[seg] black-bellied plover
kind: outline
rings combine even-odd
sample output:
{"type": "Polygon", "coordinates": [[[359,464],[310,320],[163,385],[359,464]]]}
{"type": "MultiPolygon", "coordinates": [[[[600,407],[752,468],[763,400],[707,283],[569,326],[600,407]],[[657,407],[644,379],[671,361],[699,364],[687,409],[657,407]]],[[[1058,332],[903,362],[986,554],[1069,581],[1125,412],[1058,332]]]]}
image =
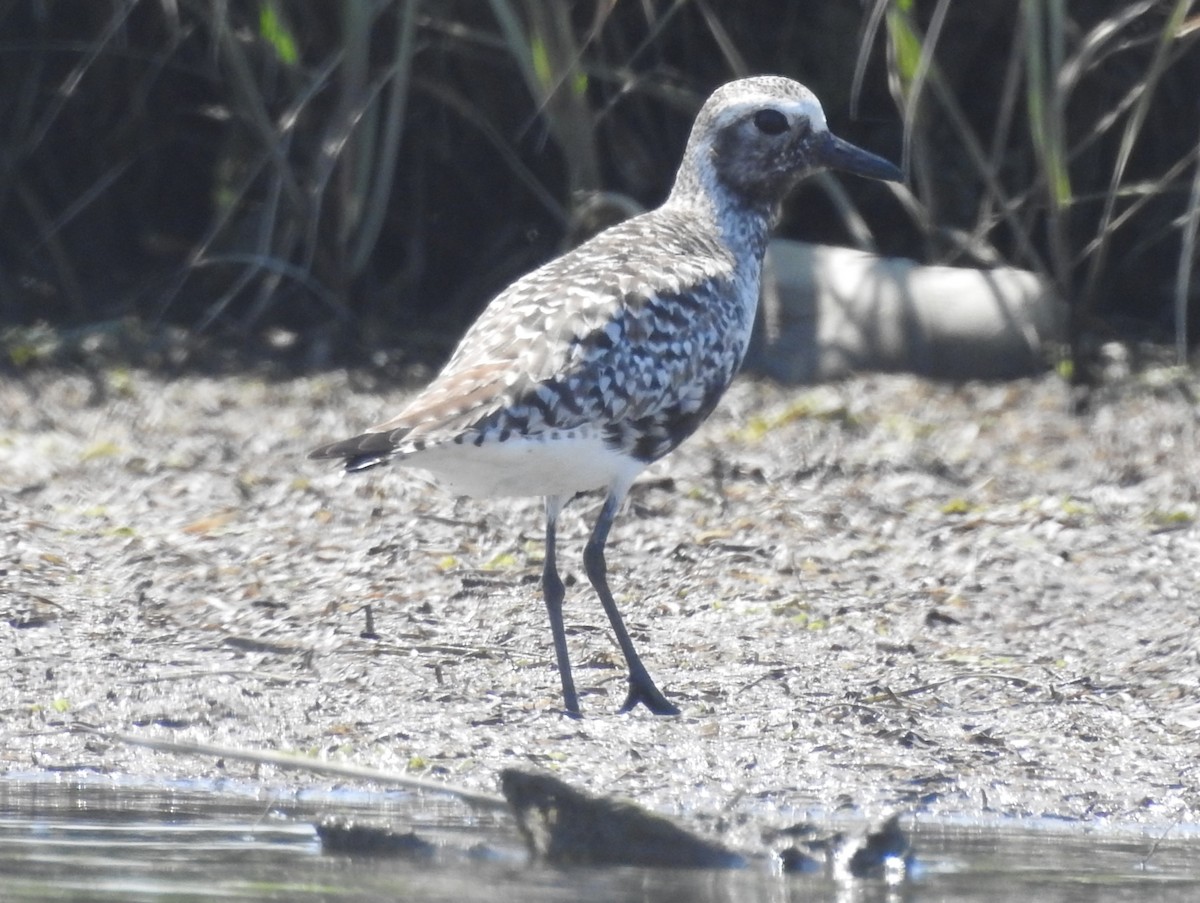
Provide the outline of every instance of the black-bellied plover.
{"type": "Polygon", "coordinates": [[[602,603],[627,663],[629,688],[622,712],[641,703],[658,715],[680,711],[658,689],[635,650],[607,583],[604,550],[611,525],[636,475],[684,441],[712,411],[742,362],[755,317],[764,251],[783,198],[802,176],[829,167],[876,179],[901,180],[901,172],[890,163],[832,135],[818,99],[802,85],[783,77],[756,77],[730,82],[713,93],[697,116],[673,187],[664,205],[615,226],[513,283],[487,306],[433,382],[394,417],[358,436],[315,449],[311,458],[344,458],[346,470],[356,471],[392,460],[429,471],[455,492],[472,496],[543,496],[545,501],[546,542],[542,580],[566,711],[579,713],[562,616],[565,590],[556,566],[556,522],[563,505],[579,492],[603,489],[607,494],[584,553],[585,570],[602,603]]]}

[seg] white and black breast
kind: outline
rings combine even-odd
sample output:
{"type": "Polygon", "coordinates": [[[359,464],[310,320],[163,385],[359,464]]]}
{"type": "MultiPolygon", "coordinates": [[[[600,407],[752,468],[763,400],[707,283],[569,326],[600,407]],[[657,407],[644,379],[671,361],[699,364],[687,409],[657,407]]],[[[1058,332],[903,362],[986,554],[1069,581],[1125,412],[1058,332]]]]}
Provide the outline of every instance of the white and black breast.
{"type": "Polygon", "coordinates": [[[473,331],[496,329],[472,349],[465,343],[448,367],[469,366],[469,361],[508,354],[521,378],[505,389],[503,401],[471,426],[469,440],[477,444],[582,428],[597,431],[608,448],[646,464],[663,457],[688,437],[711,412],[740,367],[750,336],[758,290],[758,260],[747,266],[700,230],[679,226],[658,211],[619,227],[575,252],[514,285],[513,291],[527,293],[527,300],[508,309],[512,319],[489,325],[486,315],[473,331]],[[553,286],[569,286],[565,295],[555,295],[553,286]],[[510,345],[502,337],[504,331],[514,336],[510,345]]]}

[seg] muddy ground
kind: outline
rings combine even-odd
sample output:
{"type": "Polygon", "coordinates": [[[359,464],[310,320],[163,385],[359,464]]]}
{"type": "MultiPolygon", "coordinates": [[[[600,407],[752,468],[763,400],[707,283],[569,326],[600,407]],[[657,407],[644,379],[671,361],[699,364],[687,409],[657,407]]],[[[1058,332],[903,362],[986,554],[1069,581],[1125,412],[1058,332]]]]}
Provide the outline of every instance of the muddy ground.
{"type": "Polygon", "coordinates": [[[542,526],[538,500],[457,501],[416,474],[390,467],[351,477],[303,456],[312,445],[349,434],[393,412],[406,390],[362,388],[344,373],[281,381],[246,376],[165,378],[140,371],[111,370],[98,377],[42,370],[0,382],[0,767],[11,773],[75,771],[170,777],[231,775],[290,785],[306,778],[229,762],[163,755],[70,731],[74,723],[173,739],[292,751],[435,777],[494,792],[502,766],[540,766],[588,791],[611,791],[719,826],[762,825],[764,812],[905,809],[941,816],[1029,815],[1163,824],[1200,819],[1200,378],[1159,368],[1108,387],[1088,416],[1066,415],[1066,390],[1055,376],[1008,384],[953,386],[890,375],[795,390],[742,378],[701,433],[641,480],[609,543],[612,586],[652,674],[684,711],[679,718],[614,713],[626,693],[619,654],[581,568],[582,545],[599,499],[577,499],[561,520],[560,560],[568,585],[566,617],[585,719],[565,719],[539,590],[542,526]]]}

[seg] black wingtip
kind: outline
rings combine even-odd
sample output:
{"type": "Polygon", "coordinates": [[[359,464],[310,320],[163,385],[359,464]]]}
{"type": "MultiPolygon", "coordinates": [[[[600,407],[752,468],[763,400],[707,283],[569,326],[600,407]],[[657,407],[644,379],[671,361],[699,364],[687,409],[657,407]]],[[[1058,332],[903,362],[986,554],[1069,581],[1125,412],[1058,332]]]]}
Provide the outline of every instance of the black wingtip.
{"type": "Polygon", "coordinates": [[[310,451],[307,457],[311,460],[320,459],[347,458],[362,452],[357,446],[357,439],[353,440],[345,440],[320,446],[310,451]]]}
{"type": "Polygon", "coordinates": [[[388,463],[391,456],[376,454],[360,454],[345,459],[344,464],[344,469],[348,472],[357,472],[388,463]]]}
{"type": "Polygon", "coordinates": [[[367,433],[349,439],[324,445],[312,450],[308,455],[308,459],[343,459],[345,471],[353,472],[367,469],[371,467],[387,463],[391,456],[393,448],[385,433],[367,433]]]}

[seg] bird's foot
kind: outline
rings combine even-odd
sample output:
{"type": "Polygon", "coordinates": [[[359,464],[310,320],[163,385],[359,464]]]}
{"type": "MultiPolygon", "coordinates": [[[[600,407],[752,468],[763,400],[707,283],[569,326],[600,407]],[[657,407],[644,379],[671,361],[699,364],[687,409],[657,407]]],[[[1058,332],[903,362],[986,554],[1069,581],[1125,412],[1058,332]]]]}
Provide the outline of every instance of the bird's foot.
{"type": "Polygon", "coordinates": [[[629,683],[629,692],[619,712],[626,713],[630,711],[640,703],[655,715],[678,715],[682,712],[678,707],[668,700],[648,676],[641,680],[630,674],[629,683]]]}
{"type": "Polygon", "coordinates": [[[572,719],[581,719],[582,716],[577,695],[570,677],[563,680],[563,706],[560,713],[572,719]]]}

